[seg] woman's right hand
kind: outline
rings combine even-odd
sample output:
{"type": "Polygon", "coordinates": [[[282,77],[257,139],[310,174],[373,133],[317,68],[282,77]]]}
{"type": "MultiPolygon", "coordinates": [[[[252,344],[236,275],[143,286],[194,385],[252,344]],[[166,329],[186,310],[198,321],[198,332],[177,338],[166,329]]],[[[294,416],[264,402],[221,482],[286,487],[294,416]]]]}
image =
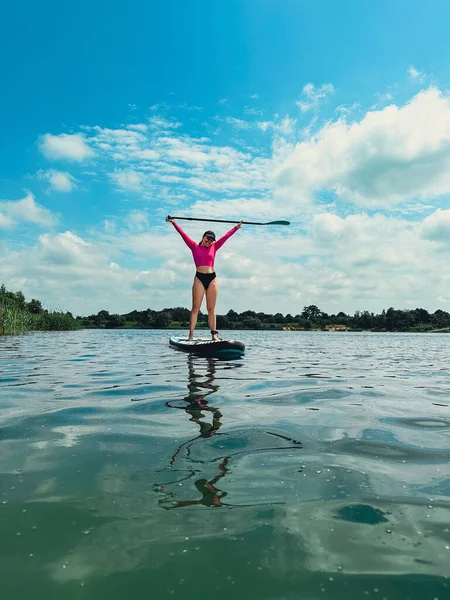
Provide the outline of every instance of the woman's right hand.
{"type": "Polygon", "coordinates": [[[165,220],[167,221],[165,222],[172,222],[172,223],[174,222],[174,218],[173,218],[169,215],[168,215],[165,220]]]}

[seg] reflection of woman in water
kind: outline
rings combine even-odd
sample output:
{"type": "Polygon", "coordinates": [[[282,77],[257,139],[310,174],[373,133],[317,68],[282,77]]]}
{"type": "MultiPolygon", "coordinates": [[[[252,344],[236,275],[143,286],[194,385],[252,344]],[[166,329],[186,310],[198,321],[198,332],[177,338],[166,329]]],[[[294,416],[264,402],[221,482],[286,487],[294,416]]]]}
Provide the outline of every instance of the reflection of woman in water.
{"type": "MultiPolygon", "coordinates": [[[[218,482],[229,473],[229,463],[233,457],[261,450],[265,451],[302,449],[302,443],[277,432],[264,431],[259,433],[273,441],[260,448],[248,449],[242,446],[220,451],[221,455],[200,460],[198,452],[214,449],[215,454],[218,447],[209,446],[209,440],[213,435],[226,436],[231,434],[218,432],[222,425],[221,421],[222,415],[219,409],[209,405],[211,395],[219,390],[219,386],[215,382],[216,365],[221,365],[216,359],[196,357],[188,355],[189,378],[188,383],[188,394],[183,400],[185,406],[176,405],[169,401],[165,404],[171,408],[183,409],[190,416],[190,420],[199,426],[199,435],[181,444],[170,461],[170,468],[162,470],[170,474],[170,481],[156,486],[156,491],[164,494],[159,504],[168,509],[195,506],[219,507],[224,506],[231,507],[232,504],[222,502],[228,493],[217,487],[218,482]],[[176,499],[182,490],[174,487],[198,477],[200,465],[205,465],[203,469],[218,468],[218,473],[210,479],[203,477],[193,481],[195,487],[202,496],[198,499],[176,499]],[[207,366],[204,378],[198,373],[199,368],[207,366]],[[191,456],[191,448],[197,451],[197,456],[191,456]],[[208,414],[213,416],[211,420],[207,419],[208,414]],[[174,477],[176,471],[178,477],[174,477]]],[[[234,363],[232,369],[242,365],[234,363]]],[[[263,498],[260,504],[267,504],[263,498]]]]}
{"type": "Polygon", "coordinates": [[[188,386],[189,394],[184,400],[189,403],[185,409],[187,413],[191,415],[191,421],[196,422],[200,428],[200,437],[209,437],[215,433],[221,426],[220,418],[223,417],[218,408],[210,407],[205,397],[219,390],[219,385],[213,383],[216,370],[214,358],[208,357],[206,359],[207,364],[206,379],[203,383],[197,381],[198,377],[195,371],[195,365],[193,357],[190,354],[188,360],[189,376],[189,381],[188,386]],[[208,411],[212,413],[212,424],[202,420],[203,416],[202,411],[208,411]],[[206,388],[206,392],[202,391],[206,388]]]}
{"type": "MultiPolygon", "coordinates": [[[[216,360],[210,357],[200,358],[189,355],[188,360],[189,377],[188,384],[188,395],[183,399],[187,404],[183,407],[175,406],[168,401],[167,406],[174,408],[183,408],[190,417],[190,421],[195,422],[199,427],[200,431],[198,436],[180,445],[169,463],[173,466],[180,457],[182,452],[185,451],[185,458],[189,458],[191,445],[202,438],[210,438],[220,429],[222,413],[216,408],[209,405],[207,397],[218,391],[219,387],[214,381],[216,370],[216,360]],[[199,365],[206,365],[205,379],[201,381],[195,367],[199,365]],[[205,413],[212,413],[212,421],[206,420],[205,413]]],[[[199,479],[194,482],[195,487],[203,496],[197,500],[173,500],[174,493],[169,491],[166,486],[160,486],[160,491],[166,492],[166,498],[159,503],[165,505],[169,500],[170,506],[166,508],[177,508],[189,506],[200,505],[211,507],[222,505],[221,499],[225,497],[226,493],[216,487],[217,482],[226,475],[229,457],[225,457],[218,465],[219,473],[209,481],[204,478],[199,479]]]]}
{"type": "MultiPolygon", "coordinates": [[[[199,376],[195,370],[195,358],[189,354],[188,359],[189,378],[188,387],[189,394],[183,400],[188,404],[182,408],[192,417],[190,421],[197,423],[200,429],[200,435],[191,440],[182,444],[172,458],[171,465],[175,460],[183,448],[189,446],[199,438],[204,438],[211,437],[221,426],[221,421],[222,413],[216,408],[208,405],[207,397],[219,390],[219,386],[213,382],[216,371],[215,360],[211,357],[207,357],[203,359],[197,357],[197,361],[206,362],[206,379],[202,382],[199,381],[199,376]],[[212,413],[212,422],[206,422],[204,412],[208,412],[212,413]]],[[[170,402],[166,405],[172,408],[180,408],[182,407],[174,407],[170,402]]]]}

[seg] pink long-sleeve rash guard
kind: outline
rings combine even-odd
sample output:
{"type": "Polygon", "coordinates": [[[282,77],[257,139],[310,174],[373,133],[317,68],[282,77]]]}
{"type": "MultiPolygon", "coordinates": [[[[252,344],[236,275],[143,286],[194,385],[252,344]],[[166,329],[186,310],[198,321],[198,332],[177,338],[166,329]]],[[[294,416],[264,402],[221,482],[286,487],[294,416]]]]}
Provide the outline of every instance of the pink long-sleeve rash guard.
{"type": "Polygon", "coordinates": [[[226,241],[230,237],[239,229],[237,226],[234,227],[218,240],[212,243],[209,248],[200,245],[190,238],[175,221],[172,221],[173,225],[185,242],[187,246],[191,249],[196,267],[205,266],[215,267],[214,266],[215,255],[217,251],[226,241]]]}

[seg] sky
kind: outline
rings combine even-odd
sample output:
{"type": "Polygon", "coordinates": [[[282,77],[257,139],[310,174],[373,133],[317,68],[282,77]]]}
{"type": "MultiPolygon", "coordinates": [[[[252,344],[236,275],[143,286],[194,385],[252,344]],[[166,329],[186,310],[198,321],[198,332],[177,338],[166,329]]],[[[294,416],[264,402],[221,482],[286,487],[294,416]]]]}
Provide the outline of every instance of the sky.
{"type": "MultiPolygon", "coordinates": [[[[164,2],[145,0],[63,3],[50,0],[26,2],[2,4],[0,11],[0,278],[7,288],[41,300],[46,308],[86,315],[105,309],[112,313],[190,305],[194,267],[190,251],[164,216],[261,221],[290,220],[290,227],[244,225],[218,252],[215,265],[219,284],[218,313],[249,310],[298,314],[311,303],[329,313],[402,308],[450,309],[450,75],[449,0],[406,0],[366,2],[359,0],[200,0],[164,2]]],[[[233,225],[178,221],[196,241],[213,225],[218,238],[233,225]]]]}

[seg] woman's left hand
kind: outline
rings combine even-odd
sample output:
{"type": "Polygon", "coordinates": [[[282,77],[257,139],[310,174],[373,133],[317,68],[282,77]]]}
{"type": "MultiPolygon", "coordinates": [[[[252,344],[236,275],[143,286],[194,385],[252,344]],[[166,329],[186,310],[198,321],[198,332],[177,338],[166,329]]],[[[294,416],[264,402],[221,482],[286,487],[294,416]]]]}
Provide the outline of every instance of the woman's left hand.
{"type": "Polygon", "coordinates": [[[243,222],[242,220],[236,225],[239,230],[242,226],[243,222]]]}

